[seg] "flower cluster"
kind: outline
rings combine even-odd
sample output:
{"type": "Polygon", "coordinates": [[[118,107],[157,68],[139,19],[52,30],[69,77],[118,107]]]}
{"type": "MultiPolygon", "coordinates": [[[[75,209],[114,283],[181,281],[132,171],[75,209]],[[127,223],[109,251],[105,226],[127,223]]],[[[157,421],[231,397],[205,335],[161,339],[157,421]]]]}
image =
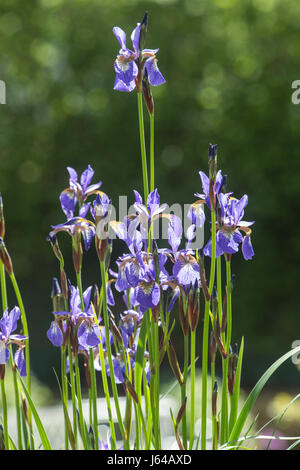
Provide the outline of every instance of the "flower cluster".
{"type": "MultiPolygon", "coordinates": [[[[183,232],[181,220],[178,216],[166,213],[167,205],[160,202],[160,198],[157,188],[150,193],[145,204],[138,191],[134,191],[134,205],[135,213],[125,217],[124,221],[114,221],[110,219],[111,209],[111,201],[105,193],[99,191],[100,183],[90,185],[94,173],[90,165],[81,177],[81,185],[77,181],[77,175],[75,170],[68,168],[70,176],[70,187],[61,194],[60,199],[63,210],[69,219],[64,223],[54,226],[48,237],[58,245],[56,238],[57,232],[66,231],[76,240],[77,250],[83,236],[85,248],[89,249],[94,239],[99,259],[105,259],[107,252],[111,250],[111,230],[127,247],[127,251],[116,260],[116,271],[109,269],[106,290],[107,303],[110,309],[115,305],[115,294],[122,294],[124,308],[122,312],[117,312],[118,322],[109,309],[111,331],[110,335],[111,345],[117,344],[113,358],[114,373],[117,383],[124,382],[125,368],[124,358],[130,358],[130,369],[134,369],[136,349],[142,319],[146,311],[151,311],[155,321],[164,322],[161,313],[165,304],[164,295],[167,300],[166,312],[168,315],[179,297],[182,305],[194,300],[201,288],[205,289],[198,253],[189,248],[196,227],[202,227],[205,222],[205,206],[212,211],[212,193],[216,218],[216,257],[226,254],[231,255],[238,251],[241,244],[244,259],[251,259],[254,254],[250,238],[252,222],[243,221],[244,209],[248,202],[248,198],[245,194],[240,200],[233,197],[231,193],[224,192],[226,178],[220,169],[216,174],[212,185],[212,179],[201,172],[202,193],[195,194],[199,199],[191,205],[188,215],[191,221],[187,234],[188,241],[185,247],[181,247],[183,240],[183,232]],[[168,221],[168,247],[158,248],[157,241],[152,238],[154,223],[163,217],[168,221]],[[74,216],[74,210],[78,201],[80,206],[80,216],[74,216]],[[96,193],[94,203],[86,202],[87,197],[96,193]],[[150,240],[153,250],[147,249],[150,240]],[[68,198],[72,189],[73,199],[68,198]],[[93,221],[87,218],[89,212],[93,221]]],[[[47,333],[49,339],[56,346],[64,346],[70,338],[73,352],[94,350],[96,371],[101,369],[98,350],[100,341],[106,353],[106,337],[99,302],[91,298],[92,287],[88,287],[81,295],[78,287],[71,286],[69,282],[67,303],[63,308],[53,311],[54,319],[47,333]]],[[[196,308],[192,308],[189,319],[184,320],[185,313],[181,318],[181,323],[187,322],[193,330],[198,322],[196,308]]],[[[205,256],[211,256],[211,240],[209,240],[202,251],[205,256]]],[[[73,256],[76,273],[80,272],[80,267],[73,256]]],[[[111,374],[107,364],[106,373],[111,374]]],[[[55,292],[60,295],[59,286],[55,292]]]]}

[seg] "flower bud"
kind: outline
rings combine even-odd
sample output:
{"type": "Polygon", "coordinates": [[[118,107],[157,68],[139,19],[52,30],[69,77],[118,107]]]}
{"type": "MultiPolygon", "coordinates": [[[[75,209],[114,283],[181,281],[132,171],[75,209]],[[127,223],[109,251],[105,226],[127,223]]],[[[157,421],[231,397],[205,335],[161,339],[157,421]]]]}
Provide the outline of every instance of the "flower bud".
{"type": "Polygon", "coordinates": [[[236,343],[233,350],[232,350],[230,346],[230,351],[228,365],[228,390],[230,395],[233,395],[234,389],[236,371],[238,358],[238,347],[236,343]]]}
{"type": "Polygon", "coordinates": [[[57,258],[62,266],[64,265],[64,261],[63,256],[60,250],[56,235],[52,235],[52,236],[49,235],[46,240],[50,242],[54,253],[57,258]]]}
{"type": "Polygon", "coordinates": [[[217,346],[213,331],[211,331],[210,344],[210,359],[213,364],[215,361],[216,356],[217,346]]]}
{"type": "Polygon", "coordinates": [[[132,397],[136,404],[139,404],[139,400],[134,388],[134,387],[127,377],[124,374],[124,377],[126,389],[132,397]]]}
{"type": "Polygon", "coordinates": [[[217,171],[217,144],[209,144],[208,156],[209,174],[209,179],[215,182],[217,171]]]}
{"type": "Polygon", "coordinates": [[[0,236],[3,240],[4,239],[5,233],[5,223],[3,207],[3,202],[1,192],[0,195],[0,236]]]}
{"type": "Polygon", "coordinates": [[[52,283],[52,288],[51,295],[53,307],[53,312],[59,312],[64,309],[63,308],[62,301],[63,303],[63,295],[62,295],[60,286],[56,277],[54,277],[52,283]]]}
{"type": "Polygon", "coordinates": [[[206,277],[204,262],[204,258],[203,251],[202,249],[198,251],[198,260],[200,277],[202,290],[206,301],[208,301],[210,300],[210,296],[207,284],[206,277]]]}
{"type": "Polygon", "coordinates": [[[69,299],[68,298],[68,295],[69,291],[67,278],[64,269],[61,269],[60,275],[61,281],[62,290],[62,294],[65,300],[69,299]]]}
{"type": "Polygon", "coordinates": [[[142,88],[144,100],[150,115],[153,115],[154,111],[154,103],[149,80],[148,76],[148,72],[146,68],[145,68],[143,77],[142,82],[142,88]]]}
{"type": "Polygon", "coordinates": [[[112,318],[111,316],[109,319],[109,321],[110,327],[115,337],[117,342],[122,346],[123,344],[123,339],[121,333],[119,329],[112,318]]]}
{"type": "Polygon", "coordinates": [[[141,54],[141,52],[144,48],[146,35],[147,31],[148,21],[148,13],[147,10],[141,22],[140,26],[139,45],[139,51],[141,54]]]}
{"type": "Polygon", "coordinates": [[[81,240],[81,236],[80,231],[75,229],[75,233],[72,237],[72,252],[74,268],[76,273],[79,274],[81,270],[82,264],[83,252],[81,240]]]}
{"type": "Polygon", "coordinates": [[[195,330],[198,324],[199,316],[199,290],[197,289],[192,289],[190,292],[189,296],[188,305],[188,318],[191,331],[195,330]]]}
{"type": "Polygon", "coordinates": [[[0,238],[0,259],[2,262],[7,272],[10,275],[10,277],[13,272],[13,268],[11,259],[4,242],[2,238],[0,238]]]}
{"type": "Polygon", "coordinates": [[[180,294],[179,299],[179,315],[181,327],[183,332],[184,336],[187,336],[189,331],[188,318],[184,310],[183,301],[182,302],[182,297],[180,294]]]}

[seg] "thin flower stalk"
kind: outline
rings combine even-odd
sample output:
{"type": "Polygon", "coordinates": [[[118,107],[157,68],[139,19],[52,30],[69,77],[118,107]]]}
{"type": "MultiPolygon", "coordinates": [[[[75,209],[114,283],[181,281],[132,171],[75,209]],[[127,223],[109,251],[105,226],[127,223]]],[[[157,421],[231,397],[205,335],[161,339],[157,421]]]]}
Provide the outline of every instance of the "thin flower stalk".
{"type": "MultiPolygon", "coordinates": [[[[18,447],[21,451],[23,448],[22,438],[21,421],[21,417],[20,402],[18,385],[16,369],[14,368],[13,359],[12,349],[10,346],[10,362],[13,378],[14,391],[15,401],[16,419],[17,427],[18,443],[18,447]]],[[[3,312],[8,308],[7,295],[6,283],[5,274],[5,269],[3,264],[0,260],[0,280],[1,288],[2,308],[3,312]]]]}
{"type": "Polygon", "coordinates": [[[150,192],[154,191],[155,187],[155,160],[154,139],[154,112],[151,114],[149,114],[150,122],[150,192]]]}
{"type": "Polygon", "coordinates": [[[196,329],[194,329],[191,333],[191,346],[190,344],[191,350],[191,376],[190,401],[191,405],[190,420],[190,437],[189,450],[193,449],[194,440],[195,420],[195,362],[196,356],[195,358],[196,342],[196,329]]]}
{"type": "Polygon", "coordinates": [[[144,198],[146,202],[148,197],[149,191],[148,175],[147,164],[147,160],[145,140],[144,122],[143,109],[143,97],[142,92],[137,92],[138,106],[138,118],[139,124],[140,146],[141,150],[142,172],[143,178],[144,198]]]}
{"type": "MultiPolygon", "coordinates": [[[[202,401],[201,430],[201,449],[204,450],[206,449],[206,437],[207,415],[207,381],[208,359],[208,351],[209,329],[209,318],[210,300],[206,300],[205,302],[204,321],[202,346],[203,344],[202,357],[202,401]]],[[[212,251],[210,271],[209,288],[209,294],[211,295],[213,289],[215,273],[216,245],[216,221],[215,212],[212,202],[211,204],[211,214],[212,246],[212,251]]]]}
{"type": "Polygon", "coordinates": [[[4,440],[5,450],[9,450],[9,441],[8,424],[7,403],[5,385],[4,377],[0,379],[1,388],[2,408],[2,418],[4,434],[4,440]]]}
{"type": "MultiPolygon", "coordinates": [[[[29,341],[29,337],[27,319],[24,305],[20,290],[16,279],[13,271],[12,270],[10,277],[13,287],[21,313],[21,320],[23,328],[23,334],[28,338],[25,341],[25,358],[27,375],[26,379],[27,387],[29,394],[31,393],[31,377],[30,360],[29,341]]],[[[31,449],[34,449],[34,444],[32,424],[32,416],[30,406],[28,409],[28,421],[30,433],[30,443],[31,449]]]]}
{"type": "Polygon", "coordinates": [[[107,304],[106,279],[106,270],[104,261],[100,261],[100,267],[102,287],[103,297],[103,313],[105,329],[107,351],[109,366],[111,381],[113,394],[116,410],[118,422],[120,429],[121,435],[124,440],[125,433],[121,413],[119,404],[117,388],[114,375],[114,370],[112,360],[112,354],[110,345],[109,330],[109,322],[107,304]]]}
{"type": "Polygon", "coordinates": [[[99,441],[98,436],[99,438],[98,427],[98,422],[97,399],[97,392],[96,377],[94,363],[93,349],[91,348],[90,347],[89,356],[89,366],[91,378],[91,382],[92,402],[92,419],[91,424],[93,425],[94,437],[95,446],[95,450],[99,450],[99,441]]]}

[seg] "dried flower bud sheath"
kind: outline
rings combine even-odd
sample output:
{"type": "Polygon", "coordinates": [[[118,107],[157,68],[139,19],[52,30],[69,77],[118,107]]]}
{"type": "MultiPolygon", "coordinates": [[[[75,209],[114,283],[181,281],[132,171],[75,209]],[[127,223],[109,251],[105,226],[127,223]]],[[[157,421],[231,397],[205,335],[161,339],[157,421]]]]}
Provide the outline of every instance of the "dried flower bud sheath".
{"type": "Polygon", "coordinates": [[[5,233],[5,222],[3,208],[3,203],[1,193],[0,195],[0,238],[4,239],[5,233]]]}
{"type": "Polygon", "coordinates": [[[0,258],[8,274],[11,276],[13,272],[13,267],[11,259],[4,242],[2,238],[0,238],[0,258]]]}

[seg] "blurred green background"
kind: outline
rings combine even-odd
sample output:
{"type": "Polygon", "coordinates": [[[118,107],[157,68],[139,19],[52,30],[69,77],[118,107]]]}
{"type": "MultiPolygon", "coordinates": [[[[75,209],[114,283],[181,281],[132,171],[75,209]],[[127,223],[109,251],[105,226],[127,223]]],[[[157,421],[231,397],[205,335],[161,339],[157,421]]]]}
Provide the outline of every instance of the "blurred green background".
{"type": "MultiPolygon", "coordinates": [[[[237,276],[234,298],[233,341],[246,337],[244,385],[251,386],[271,362],[290,349],[292,342],[299,339],[300,183],[300,107],[291,103],[292,82],[300,78],[300,3],[296,0],[151,0],[64,0],[2,0],[0,7],[0,79],[6,82],[6,105],[0,105],[0,189],[4,202],[7,229],[6,243],[14,262],[15,273],[23,293],[29,321],[33,371],[43,381],[56,388],[52,366],[59,365],[59,352],[47,339],[46,332],[52,319],[50,294],[53,275],[58,276],[58,264],[46,239],[51,225],[65,221],[57,197],[68,184],[67,166],[72,166],[80,173],[90,164],[95,171],[94,181],[103,180],[103,188],[115,202],[119,195],[127,194],[132,202],[132,189],[142,190],[142,184],[137,119],[137,101],[134,91],[130,94],[113,91],[114,75],[113,63],[120,47],[111,30],[116,24],[126,31],[130,48],[130,33],[148,9],[149,21],[146,47],[159,47],[159,66],[168,83],[155,89],[157,182],[163,203],[188,203],[195,200],[194,193],[201,190],[198,171],[207,169],[208,142],[219,144],[218,164],[228,176],[228,189],[240,197],[246,192],[250,198],[245,220],[255,220],[252,241],[256,255],[251,262],[244,261],[240,253],[233,258],[233,271],[237,276]]],[[[299,373],[291,362],[272,378],[274,384],[294,386],[299,382],[299,373]]],[[[99,281],[95,254],[91,251],[84,262],[84,284],[99,281]]],[[[65,251],[68,273],[73,281],[69,239],[62,235],[60,243],[65,251]]],[[[11,304],[16,303],[11,292],[11,304]]]]}

